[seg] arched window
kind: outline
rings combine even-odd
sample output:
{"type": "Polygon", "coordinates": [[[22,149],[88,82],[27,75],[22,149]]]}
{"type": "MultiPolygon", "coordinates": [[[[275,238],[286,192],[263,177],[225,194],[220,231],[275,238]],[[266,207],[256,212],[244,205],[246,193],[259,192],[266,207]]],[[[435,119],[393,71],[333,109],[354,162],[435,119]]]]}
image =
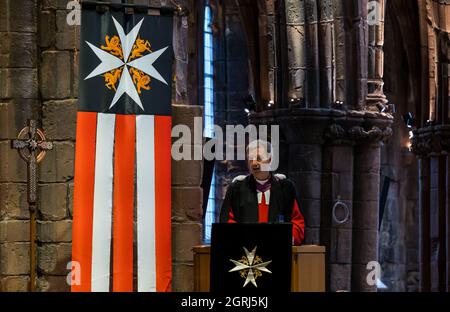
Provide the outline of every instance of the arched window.
{"type": "MultiPolygon", "coordinates": [[[[204,84],[204,134],[205,138],[214,138],[214,82],[213,78],[214,74],[214,66],[213,61],[214,57],[213,36],[211,24],[212,22],[212,15],[211,8],[207,0],[205,4],[204,17],[203,40],[204,44],[203,49],[203,64],[204,70],[203,74],[204,84]]],[[[215,223],[215,211],[216,207],[215,196],[216,189],[215,176],[215,168],[213,171],[207,203],[207,207],[204,220],[204,241],[208,243],[211,238],[211,226],[214,221],[215,223]]]]}

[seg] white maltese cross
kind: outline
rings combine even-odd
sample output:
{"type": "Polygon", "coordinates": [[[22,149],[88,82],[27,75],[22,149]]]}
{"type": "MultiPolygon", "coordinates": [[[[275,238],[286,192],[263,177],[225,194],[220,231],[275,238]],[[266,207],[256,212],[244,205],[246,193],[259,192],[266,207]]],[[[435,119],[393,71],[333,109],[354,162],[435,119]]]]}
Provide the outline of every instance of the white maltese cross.
{"type": "Polygon", "coordinates": [[[85,79],[86,80],[103,74],[118,68],[123,68],[118,87],[109,108],[110,109],[116,104],[121,97],[125,92],[143,111],[144,109],[140,97],[133,82],[128,69],[128,66],[133,67],[162,82],[167,85],[165,80],[154,67],[153,64],[169,46],[163,48],[133,60],[129,62],[129,57],[143,22],[144,18],[141,19],[126,36],[122,27],[113,16],[112,18],[121,42],[122,51],[124,57],[124,61],[117,57],[101,49],[86,41],[88,45],[97,56],[101,62],[85,79]]]}

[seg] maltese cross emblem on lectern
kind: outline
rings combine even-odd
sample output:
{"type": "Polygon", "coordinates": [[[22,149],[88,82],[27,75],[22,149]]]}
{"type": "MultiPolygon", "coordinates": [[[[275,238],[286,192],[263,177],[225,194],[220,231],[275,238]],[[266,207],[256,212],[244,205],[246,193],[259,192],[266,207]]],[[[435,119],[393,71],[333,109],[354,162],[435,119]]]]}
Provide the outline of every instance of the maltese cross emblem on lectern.
{"type": "Polygon", "coordinates": [[[244,288],[250,281],[256,288],[257,286],[256,279],[261,276],[262,276],[262,272],[272,273],[267,267],[272,261],[272,260],[264,262],[263,261],[260,256],[256,255],[256,251],[257,247],[256,247],[250,252],[244,247],[245,254],[239,261],[228,259],[236,266],[228,272],[239,272],[241,277],[246,279],[243,285],[244,288]]]}

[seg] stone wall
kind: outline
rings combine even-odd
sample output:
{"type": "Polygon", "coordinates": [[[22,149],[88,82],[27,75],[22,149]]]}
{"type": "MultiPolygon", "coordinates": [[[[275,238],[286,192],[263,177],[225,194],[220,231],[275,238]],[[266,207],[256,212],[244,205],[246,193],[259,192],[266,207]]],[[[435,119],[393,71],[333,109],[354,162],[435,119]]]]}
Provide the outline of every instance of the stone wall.
{"type": "Polygon", "coordinates": [[[38,39],[40,67],[39,83],[42,107],[42,126],[50,140],[54,141],[54,148],[40,166],[40,201],[37,232],[38,250],[38,275],[37,290],[42,291],[67,291],[71,288],[66,283],[67,270],[66,265],[71,259],[71,238],[74,160],[76,121],[76,113],[78,90],[77,82],[78,64],[77,60],[80,30],[78,26],[69,26],[66,21],[66,1],[42,1],[38,10],[38,20],[39,34],[38,39]]]}
{"type": "MultiPolygon", "coordinates": [[[[26,166],[15,150],[10,149],[10,142],[25,125],[28,118],[37,119],[50,140],[54,142],[54,147],[39,166],[39,202],[37,218],[37,266],[38,272],[37,291],[69,291],[70,287],[66,284],[67,264],[71,259],[71,238],[75,139],[78,80],[78,62],[79,26],[69,26],[66,22],[68,0],[15,0],[0,2],[0,291],[25,291],[29,289],[29,215],[26,197],[26,166]]],[[[193,257],[191,247],[201,242],[201,220],[202,190],[200,186],[202,174],[202,161],[184,162],[172,162],[173,266],[173,291],[193,290],[193,257]]],[[[193,117],[203,115],[199,106],[173,105],[173,124],[184,123],[193,126],[193,117]]]]}
{"type": "MultiPolygon", "coordinates": [[[[202,201],[203,195],[201,185],[203,170],[203,162],[200,160],[189,160],[176,161],[172,160],[172,236],[173,276],[173,291],[193,291],[193,278],[194,274],[193,267],[193,257],[192,246],[199,245],[202,240],[202,201]]],[[[202,108],[198,106],[186,105],[173,105],[173,126],[180,124],[188,125],[192,134],[194,131],[194,117],[201,117],[203,113],[202,108]]],[[[191,149],[197,149],[202,147],[193,145],[191,149]]]]}
{"type": "Polygon", "coordinates": [[[40,116],[39,86],[38,82],[39,62],[37,42],[37,1],[18,0],[20,1],[1,1],[0,6],[0,290],[27,290],[29,281],[29,214],[26,199],[26,167],[16,152],[10,148],[10,141],[26,123],[27,118],[40,116]]]}

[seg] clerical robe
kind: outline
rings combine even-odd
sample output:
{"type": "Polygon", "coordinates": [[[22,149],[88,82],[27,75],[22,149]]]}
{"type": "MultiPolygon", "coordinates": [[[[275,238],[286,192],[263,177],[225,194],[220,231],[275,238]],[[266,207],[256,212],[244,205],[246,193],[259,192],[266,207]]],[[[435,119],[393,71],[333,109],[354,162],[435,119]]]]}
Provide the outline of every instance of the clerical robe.
{"type": "Polygon", "coordinates": [[[293,183],[282,175],[271,175],[267,183],[263,186],[259,185],[253,176],[240,176],[234,179],[232,183],[228,188],[221,210],[220,217],[220,222],[227,223],[263,223],[268,222],[272,223],[289,222],[293,223],[293,244],[300,245],[304,238],[304,219],[299,207],[295,187],[293,183]]]}

